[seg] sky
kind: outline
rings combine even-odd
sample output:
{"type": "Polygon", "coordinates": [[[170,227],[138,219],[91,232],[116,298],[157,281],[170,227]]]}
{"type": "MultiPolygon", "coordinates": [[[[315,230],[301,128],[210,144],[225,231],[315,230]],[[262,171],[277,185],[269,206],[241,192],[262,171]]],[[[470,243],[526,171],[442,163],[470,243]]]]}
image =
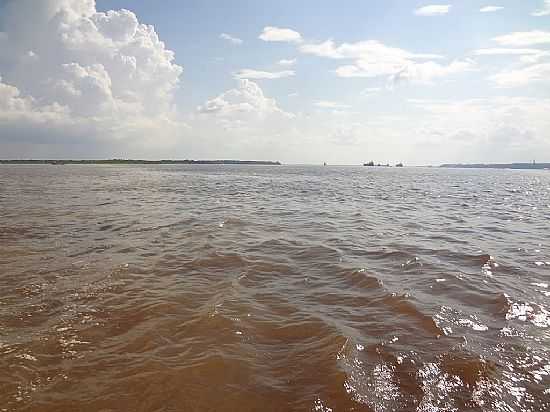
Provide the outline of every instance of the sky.
{"type": "Polygon", "coordinates": [[[443,0],[439,3],[413,0],[356,1],[164,0],[0,0],[0,158],[78,158],[211,159],[275,160],[300,164],[359,164],[369,161],[415,165],[453,163],[550,161],[550,0],[443,0]]]}

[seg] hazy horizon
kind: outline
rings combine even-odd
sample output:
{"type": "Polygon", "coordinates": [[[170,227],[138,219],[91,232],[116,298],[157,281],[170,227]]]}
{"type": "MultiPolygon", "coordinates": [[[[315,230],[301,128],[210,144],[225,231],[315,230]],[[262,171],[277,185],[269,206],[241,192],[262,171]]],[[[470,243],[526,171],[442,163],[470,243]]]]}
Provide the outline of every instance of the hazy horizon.
{"type": "MultiPolygon", "coordinates": [[[[332,163],[322,162],[312,163],[286,162],[282,162],[277,159],[263,158],[258,159],[236,158],[227,159],[221,158],[209,159],[203,158],[199,159],[183,158],[158,158],[156,159],[142,158],[65,158],[57,157],[59,158],[0,158],[0,165],[3,162],[54,162],[58,161],[79,162],[108,162],[112,161],[131,162],[154,162],[174,162],[191,161],[199,163],[204,162],[240,162],[245,165],[249,162],[255,162],[259,165],[277,166],[324,166],[347,167],[353,167],[364,166],[367,161],[355,163],[340,163],[336,162],[332,163]]],[[[375,161],[373,166],[382,167],[390,166],[394,167],[398,164],[408,167],[427,168],[462,165],[465,166],[473,166],[478,165],[491,166],[504,165],[508,166],[513,165],[532,165],[533,161],[490,162],[492,163],[478,162],[455,162],[451,163],[437,162],[422,164],[405,164],[402,162],[392,163],[375,161]]],[[[539,165],[550,165],[550,161],[535,161],[539,165]]],[[[229,163],[226,165],[235,165],[229,163]]]]}
{"type": "Polygon", "coordinates": [[[383,164],[436,165],[447,163],[501,163],[550,161],[550,0],[454,1],[434,4],[426,1],[344,2],[237,2],[165,1],[160,5],[142,0],[43,0],[0,0],[0,159],[27,158],[54,159],[220,159],[271,160],[289,164],[360,164],[372,160],[383,164]]]}

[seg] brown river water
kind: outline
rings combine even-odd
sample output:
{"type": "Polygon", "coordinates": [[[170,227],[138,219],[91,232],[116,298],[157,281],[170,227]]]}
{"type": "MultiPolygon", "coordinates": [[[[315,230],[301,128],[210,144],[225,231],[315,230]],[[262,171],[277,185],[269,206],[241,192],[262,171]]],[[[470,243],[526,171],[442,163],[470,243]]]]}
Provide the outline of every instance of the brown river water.
{"type": "Polygon", "coordinates": [[[0,166],[0,411],[170,412],[181,411],[549,411],[550,405],[550,171],[469,170],[414,168],[219,166],[4,166],[0,166]]]}

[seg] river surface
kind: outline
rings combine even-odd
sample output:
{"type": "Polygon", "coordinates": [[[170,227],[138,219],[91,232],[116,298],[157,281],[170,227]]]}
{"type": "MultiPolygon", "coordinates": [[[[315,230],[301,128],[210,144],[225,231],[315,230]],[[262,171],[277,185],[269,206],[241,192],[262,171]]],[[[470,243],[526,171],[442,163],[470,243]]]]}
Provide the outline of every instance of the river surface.
{"type": "Polygon", "coordinates": [[[220,166],[0,166],[0,411],[97,412],[134,411],[321,411],[549,411],[550,405],[550,171],[471,170],[415,168],[220,166]]]}

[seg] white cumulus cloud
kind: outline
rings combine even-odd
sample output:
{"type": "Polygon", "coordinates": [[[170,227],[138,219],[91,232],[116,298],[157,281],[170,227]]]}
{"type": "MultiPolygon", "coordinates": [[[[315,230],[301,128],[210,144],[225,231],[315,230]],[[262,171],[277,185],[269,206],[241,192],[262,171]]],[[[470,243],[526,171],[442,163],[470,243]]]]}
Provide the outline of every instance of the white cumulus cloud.
{"type": "Polygon", "coordinates": [[[387,46],[380,42],[375,40],[369,40],[352,43],[343,43],[337,46],[333,40],[329,40],[318,44],[306,44],[301,46],[300,49],[303,53],[317,55],[315,56],[337,59],[362,59],[376,61],[381,60],[400,63],[412,59],[440,59],[444,57],[436,54],[418,54],[409,52],[402,49],[387,46]]]}
{"type": "Polygon", "coordinates": [[[472,60],[455,61],[445,65],[436,61],[444,59],[442,55],[432,54],[422,54],[410,52],[399,48],[389,47],[376,40],[370,40],[353,43],[344,43],[337,46],[332,39],[318,44],[305,44],[300,47],[301,52],[327,58],[342,60],[353,60],[352,64],[348,64],[337,67],[335,71],[337,76],[346,78],[359,77],[372,77],[387,76],[393,85],[406,80],[428,83],[434,79],[470,70],[475,66],[472,60]]]}
{"type": "Polygon", "coordinates": [[[474,70],[476,66],[475,62],[471,60],[455,60],[449,64],[443,65],[436,62],[427,62],[411,64],[406,66],[401,70],[390,77],[390,88],[400,83],[409,81],[414,82],[427,84],[431,83],[436,79],[441,78],[460,73],[474,70]]]}
{"type": "Polygon", "coordinates": [[[380,92],[382,89],[378,87],[370,87],[363,89],[360,93],[360,95],[364,97],[368,97],[376,94],[380,92]]]}
{"type": "Polygon", "coordinates": [[[232,36],[229,34],[225,33],[221,33],[219,36],[219,38],[230,42],[231,43],[235,45],[239,45],[243,44],[243,40],[239,38],[232,36]]]}
{"type": "Polygon", "coordinates": [[[414,14],[418,16],[435,16],[444,15],[450,12],[452,6],[450,5],[428,5],[419,8],[414,11],[414,14]]]}
{"type": "Polygon", "coordinates": [[[283,59],[279,60],[277,64],[283,66],[292,66],[296,64],[297,60],[296,58],[292,59],[283,59]]]}
{"type": "Polygon", "coordinates": [[[528,54],[520,56],[520,62],[526,64],[533,64],[537,63],[541,60],[550,57],[550,51],[542,51],[542,50],[538,53],[532,54],[528,54]]]}
{"type": "Polygon", "coordinates": [[[480,56],[484,55],[488,56],[499,55],[531,55],[538,54],[543,51],[539,49],[519,48],[487,48],[485,49],[479,49],[474,51],[474,54],[480,56]]]}
{"type": "Polygon", "coordinates": [[[440,59],[444,57],[436,54],[419,54],[413,53],[397,48],[387,46],[380,42],[375,40],[369,40],[352,43],[342,43],[338,47],[334,41],[330,39],[322,43],[314,44],[305,44],[300,47],[301,52],[308,54],[335,59],[360,59],[385,60],[402,62],[409,59],[440,59]]]}
{"type": "Polygon", "coordinates": [[[349,105],[333,101],[321,100],[314,103],[315,106],[320,108],[331,109],[342,110],[350,108],[351,106],[349,105]]]}
{"type": "Polygon", "coordinates": [[[499,87],[507,88],[524,86],[536,82],[543,82],[550,83],[550,63],[541,63],[514,70],[505,70],[491,76],[490,79],[493,82],[499,87]]]}
{"type": "Polygon", "coordinates": [[[197,107],[196,116],[193,122],[196,132],[200,137],[200,144],[204,145],[208,157],[239,158],[249,158],[258,159],[262,158],[275,159],[280,158],[280,153],[285,151],[288,147],[288,142],[283,137],[287,138],[295,126],[295,115],[280,108],[276,100],[265,95],[261,87],[256,83],[247,79],[238,79],[236,87],[226,91],[197,107]]]}
{"type": "Polygon", "coordinates": [[[235,77],[241,79],[276,79],[294,76],[295,72],[292,70],[287,70],[275,72],[262,71],[251,69],[242,69],[233,74],[235,77]]]}
{"type": "Polygon", "coordinates": [[[543,4],[541,8],[533,12],[532,15],[536,17],[549,16],[550,14],[550,0],[544,0],[543,4]]]}
{"type": "Polygon", "coordinates": [[[550,44],[550,32],[546,31],[536,30],[531,31],[523,32],[515,32],[495,37],[493,40],[501,45],[505,46],[518,47],[527,47],[532,45],[545,44],[550,44]]]}
{"type": "Polygon", "coordinates": [[[236,88],[227,91],[214,98],[209,100],[197,108],[198,112],[204,114],[215,115],[219,117],[242,117],[243,114],[247,117],[264,118],[271,115],[280,115],[283,117],[293,117],[293,115],[285,112],[278,107],[277,102],[273,99],[265,96],[260,86],[256,83],[247,79],[240,79],[236,88]]]}
{"type": "Polygon", "coordinates": [[[157,135],[169,135],[178,124],[174,117],[173,96],[179,84],[182,68],[174,62],[174,53],[166,48],[152,26],[141,24],[134,13],[127,10],[97,12],[94,0],[18,0],[4,3],[0,8],[0,25],[3,29],[0,39],[0,71],[2,92],[9,95],[8,103],[0,106],[0,140],[5,138],[22,143],[40,138],[43,145],[70,134],[72,141],[108,143],[120,139],[147,139],[151,130],[156,130],[157,135]],[[50,118],[45,128],[43,121],[50,118]]]}
{"type": "Polygon", "coordinates": [[[489,48],[485,49],[479,49],[474,51],[473,54],[480,56],[519,56],[520,63],[531,64],[536,63],[545,58],[550,57],[550,51],[540,49],[524,48],[489,48]]]}
{"type": "Polygon", "coordinates": [[[549,134],[550,120],[547,115],[550,110],[550,99],[502,96],[498,97],[457,100],[409,100],[412,106],[422,109],[417,114],[418,119],[409,132],[412,139],[424,139],[424,144],[417,140],[415,144],[423,146],[430,156],[444,148],[447,159],[456,162],[511,162],[519,159],[532,158],[538,153],[548,153],[550,146],[549,134]]]}
{"type": "Polygon", "coordinates": [[[269,42],[282,42],[299,43],[302,41],[302,37],[300,33],[291,29],[287,28],[281,28],[269,26],[265,26],[261,34],[259,35],[259,39],[269,42]]]}
{"type": "Polygon", "coordinates": [[[505,8],[501,6],[485,6],[481,8],[480,7],[480,12],[484,13],[488,13],[500,11],[501,10],[505,8]]]}

